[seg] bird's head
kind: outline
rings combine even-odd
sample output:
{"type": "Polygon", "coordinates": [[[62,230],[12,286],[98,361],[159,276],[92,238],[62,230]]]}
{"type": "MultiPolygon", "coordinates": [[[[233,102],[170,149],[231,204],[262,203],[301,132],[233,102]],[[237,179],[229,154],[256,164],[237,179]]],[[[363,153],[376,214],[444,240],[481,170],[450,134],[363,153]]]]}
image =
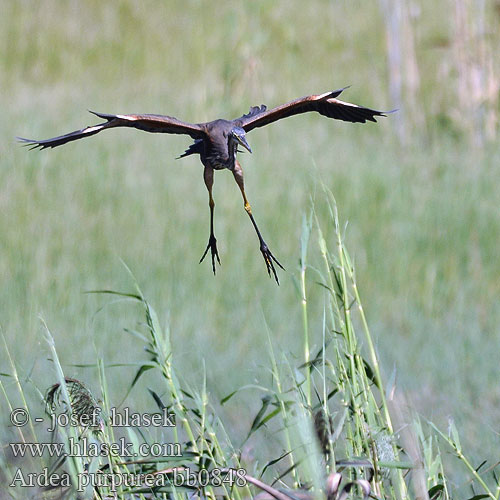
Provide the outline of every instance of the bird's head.
{"type": "Polygon", "coordinates": [[[232,140],[244,147],[245,149],[251,153],[252,153],[252,151],[246,139],[245,132],[244,128],[238,127],[234,127],[231,131],[230,136],[231,140],[232,140]]]}

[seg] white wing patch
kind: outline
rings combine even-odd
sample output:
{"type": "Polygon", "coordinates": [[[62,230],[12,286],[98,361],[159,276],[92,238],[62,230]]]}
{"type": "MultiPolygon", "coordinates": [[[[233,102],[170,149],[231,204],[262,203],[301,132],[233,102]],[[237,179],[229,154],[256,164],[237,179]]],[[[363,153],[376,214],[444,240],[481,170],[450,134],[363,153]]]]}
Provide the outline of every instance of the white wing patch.
{"type": "Polygon", "coordinates": [[[319,100],[323,99],[330,95],[336,93],[334,92],[330,91],[316,96],[316,99],[319,100]]]}
{"type": "Polygon", "coordinates": [[[88,127],[84,130],[84,133],[89,133],[100,130],[102,129],[102,125],[98,125],[94,126],[88,127]]]}
{"type": "Polygon", "coordinates": [[[334,99],[329,99],[328,102],[335,103],[346,106],[357,107],[355,108],[359,108],[362,106],[358,106],[358,105],[343,101],[333,98],[334,99]]]}

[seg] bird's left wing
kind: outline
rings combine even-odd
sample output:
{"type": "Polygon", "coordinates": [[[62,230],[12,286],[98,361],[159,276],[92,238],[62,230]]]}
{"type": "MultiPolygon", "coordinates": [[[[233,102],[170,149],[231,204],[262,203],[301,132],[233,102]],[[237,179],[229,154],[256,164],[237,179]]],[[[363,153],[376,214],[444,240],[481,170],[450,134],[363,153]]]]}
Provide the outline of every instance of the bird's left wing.
{"type": "Polygon", "coordinates": [[[319,95],[314,95],[303,97],[269,110],[264,106],[251,108],[249,113],[235,120],[247,133],[255,128],[264,126],[275,121],[298,114],[309,112],[317,112],[327,117],[355,123],[365,123],[367,120],[375,122],[375,116],[384,116],[387,112],[379,111],[346,102],[336,99],[346,87],[345,88],[319,95]]]}
{"type": "Polygon", "coordinates": [[[35,148],[43,149],[56,147],[67,143],[76,140],[94,135],[105,129],[119,127],[130,127],[153,133],[186,134],[196,139],[201,139],[205,137],[205,131],[201,125],[183,122],[175,118],[167,116],[150,114],[118,115],[106,114],[90,112],[107,121],[94,126],[89,126],[79,130],[60,136],[44,140],[33,140],[22,138],[17,139],[35,148]]]}

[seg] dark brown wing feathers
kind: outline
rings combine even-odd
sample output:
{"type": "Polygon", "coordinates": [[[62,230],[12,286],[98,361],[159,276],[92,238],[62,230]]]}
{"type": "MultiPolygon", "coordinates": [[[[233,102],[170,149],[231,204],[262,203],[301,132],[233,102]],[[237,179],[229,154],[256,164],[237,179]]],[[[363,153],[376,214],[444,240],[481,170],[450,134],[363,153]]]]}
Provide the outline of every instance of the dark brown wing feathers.
{"type": "Polygon", "coordinates": [[[192,124],[184,122],[172,117],[162,115],[150,114],[116,115],[98,113],[90,111],[95,115],[107,120],[115,126],[124,126],[131,127],[153,133],[187,134],[194,138],[200,138],[204,136],[204,132],[201,126],[197,124],[192,124]]]}
{"type": "MultiPolygon", "coordinates": [[[[368,121],[376,121],[375,116],[382,116],[393,111],[385,112],[379,111],[338,100],[337,98],[345,88],[323,94],[303,97],[269,110],[264,105],[251,107],[249,112],[237,119],[233,123],[248,132],[256,128],[290,116],[308,112],[317,112],[327,117],[355,123],[364,123],[368,121]]],[[[116,115],[90,112],[107,121],[103,123],[46,140],[33,140],[18,138],[18,140],[32,147],[41,149],[57,147],[71,141],[94,135],[107,128],[124,127],[130,127],[153,133],[187,134],[196,140],[195,144],[181,156],[198,153],[201,147],[200,141],[207,137],[206,124],[190,124],[169,116],[149,114],[125,115],[116,115]]]]}
{"type": "Polygon", "coordinates": [[[375,110],[359,106],[336,99],[336,98],[347,87],[328,93],[303,97],[269,110],[264,106],[251,108],[250,112],[235,121],[247,132],[255,128],[264,126],[275,121],[298,114],[309,112],[317,112],[327,117],[355,123],[365,123],[367,120],[375,122],[375,116],[385,116],[385,112],[375,110]]]}
{"type": "Polygon", "coordinates": [[[25,143],[26,146],[32,146],[28,149],[34,149],[38,148],[40,149],[53,148],[67,143],[68,142],[91,136],[96,134],[106,127],[106,123],[100,126],[89,127],[60,136],[44,140],[34,140],[18,137],[16,139],[21,142],[25,143]]]}
{"type": "Polygon", "coordinates": [[[33,148],[38,148],[43,149],[56,147],[64,144],[68,142],[94,135],[107,128],[124,127],[130,127],[154,133],[186,134],[196,139],[202,138],[206,135],[201,125],[186,123],[169,116],[144,114],[140,115],[115,115],[99,113],[89,111],[107,122],[92,126],[60,136],[44,140],[34,140],[18,138],[18,140],[33,148]]]}
{"type": "Polygon", "coordinates": [[[266,111],[267,109],[268,108],[264,105],[260,105],[262,106],[252,106],[247,114],[245,114],[237,120],[251,118],[266,111]]]}

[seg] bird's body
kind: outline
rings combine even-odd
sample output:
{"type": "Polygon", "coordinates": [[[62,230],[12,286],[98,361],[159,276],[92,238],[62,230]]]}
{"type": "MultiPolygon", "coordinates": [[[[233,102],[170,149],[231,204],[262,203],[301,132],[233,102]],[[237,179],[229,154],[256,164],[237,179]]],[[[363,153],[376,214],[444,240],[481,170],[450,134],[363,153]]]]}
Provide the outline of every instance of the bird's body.
{"type": "Polygon", "coordinates": [[[233,122],[227,120],[220,119],[204,124],[208,140],[203,140],[203,150],[200,155],[201,160],[203,164],[217,170],[227,169],[234,172],[238,143],[236,140],[231,140],[231,133],[234,127],[233,122]]]}
{"type": "Polygon", "coordinates": [[[260,248],[265,260],[268,272],[279,283],[273,262],[283,268],[267,247],[254,220],[250,206],[245,194],[242,169],[237,159],[238,145],[252,152],[245,135],[256,127],[261,127],[283,118],[306,112],[317,112],[327,117],[355,123],[375,122],[375,116],[385,116],[384,112],[374,110],[338,100],[337,96],[345,89],[340,89],[336,91],[303,97],[269,110],[264,105],[252,107],[248,113],[234,120],[219,119],[205,123],[191,124],[168,116],[151,114],[119,115],[93,113],[106,121],[100,124],[50,139],[37,141],[19,138],[19,140],[39,149],[56,147],[71,141],[97,134],[104,129],[120,127],[131,127],[148,132],[159,133],[188,134],[195,141],[179,158],[195,154],[199,155],[204,168],[204,180],[209,193],[210,221],[210,235],[208,244],[200,262],[204,259],[209,249],[211,250],[212,264],[214,275],[216,259],[220,263],[213,227],[213,219],[215,203],[212,196],[213,171],[227,169],[231,171],[242,193],[245,209],[249,216],[259,238],[260,248]]]}

